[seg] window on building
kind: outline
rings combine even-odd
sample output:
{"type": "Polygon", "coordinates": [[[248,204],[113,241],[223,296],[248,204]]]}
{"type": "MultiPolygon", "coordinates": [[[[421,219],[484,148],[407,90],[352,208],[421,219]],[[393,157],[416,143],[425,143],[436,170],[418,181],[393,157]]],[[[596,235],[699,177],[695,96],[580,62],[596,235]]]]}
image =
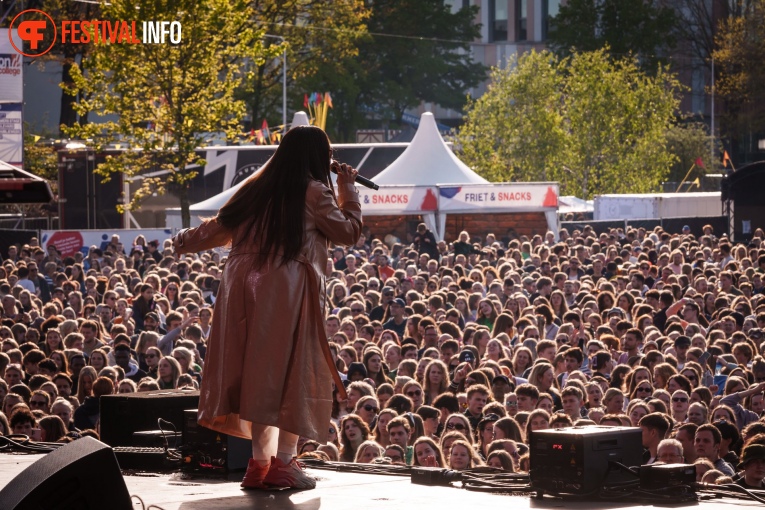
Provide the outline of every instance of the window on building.
{"type": "Polygon", "coordinates": [[[463,9],[469,8],[471,0],[444,0],[445,4],[451,7],[452,12],[456,12],[463,9]]]}
{"type": "MultiPolygon", "coordinates": [[[[455,13],[463,9],[469,8],[471,0],[444,0],[444,4],[450,7],[452,13],[455,13]]],[[[371,4],[374,2],[367,2],[367,4],[371,4]]]]}
{"type": "Polygon", "coordinates": [[[527,26],[527,20],[528,4],[527,0],[516,0],[516,41],[525,41],[528,39],[527,26]]]}
{"type": "Polygon", "coordinates": [[[489,0],[489,14],[490,18],[489,23],[490,32],[489,34],[490,42],[501,41],[508,41],[508,4],[507,0],[489,0]]]}
{"type": "Polygon", "coordinates": [[[543,0],[542,3],[542,36],[544,40],[546,40],[550,31],[553,27],[555,19],[554,19],[558,14],[560,6],[560,0],[543,0]]]}

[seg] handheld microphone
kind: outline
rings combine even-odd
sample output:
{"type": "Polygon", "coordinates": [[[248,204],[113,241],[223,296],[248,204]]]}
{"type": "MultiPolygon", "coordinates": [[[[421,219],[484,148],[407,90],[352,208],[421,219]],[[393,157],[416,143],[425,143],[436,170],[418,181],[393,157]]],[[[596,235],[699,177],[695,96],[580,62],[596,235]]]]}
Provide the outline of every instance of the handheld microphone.
{"type": "MultiPolygon", "coordinates": [[[[357,175],[355,181],[357,183],[374,190],[379,190],[379,186],[372,181],[360,175],[357,175]]],[[[337,174],[337,167],[341,164],[333,159],[329,169],[334,173],[337,174]]]]}

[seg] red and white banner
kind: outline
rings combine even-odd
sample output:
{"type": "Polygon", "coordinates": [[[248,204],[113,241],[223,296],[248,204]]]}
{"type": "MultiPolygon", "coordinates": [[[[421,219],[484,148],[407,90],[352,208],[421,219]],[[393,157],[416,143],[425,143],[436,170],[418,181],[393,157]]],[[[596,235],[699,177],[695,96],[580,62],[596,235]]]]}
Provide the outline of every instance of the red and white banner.
{"type": "Polygon", "coordinates": [[[555,183],[497,183],[487,184],[449,186],[438,185],[439,195],[438,208],[440,213],[499,212],[513,212],[532,211],[544,209],[554,209],[558,208],[559,185],[555,183]]]}
{"type": "Polygon", "coordinates": [[[438,189],[434,186],[381,186],[379,190],[373,190],[359,186],[362,214],[366,215],[405,214],[412,214],[434,212],[438,209],[438,189]]]}
{"type": "Polygon", "coordinates": [[[158,241],[161,250],[163,242],[172,237],[173,233],[170,229],[116,229],[112,230],[42,230],[41,235],[41,244],[45,251],[50,243],[56,247],[63,257],[70,256],[79,251],[86,255],[92,245],[102,250],[106,248],[115,234],[120,236],[120,241],[124,247],[124,251],[129,255],[134,239],[139,235],[143,235],[147,242],[158,241]]]}

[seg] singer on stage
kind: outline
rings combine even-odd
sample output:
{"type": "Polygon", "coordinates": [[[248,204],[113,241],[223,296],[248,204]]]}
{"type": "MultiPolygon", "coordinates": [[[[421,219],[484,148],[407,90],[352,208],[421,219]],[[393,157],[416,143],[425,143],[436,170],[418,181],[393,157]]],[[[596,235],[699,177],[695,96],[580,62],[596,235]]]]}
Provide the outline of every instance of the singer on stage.
{"type": "Polygon", "coordinates": [[[342,386],[331,358],[324,328],[325,275],[329,243],[352,245],[359,239],[362,224],[360,203],[354,184],[358,172],[348,165],[333,163],[337,175],[337,197],[330,178],[331,149],[329,139],[319,127],[299,126],[288,131],[271,159],[232,196],[215,217],[195,228],[182,231],[172,240],[177,254],[191,253],[231,244],[215,306],[215,317],[208,345],[199,406],[199,423],[214,430],[252,440],[253,456],[241,486],[245,488],[290,487],[307,490],[316,486],[294,460],[298,435],[325,442],[331,415],[332,381],[342,386]]]}

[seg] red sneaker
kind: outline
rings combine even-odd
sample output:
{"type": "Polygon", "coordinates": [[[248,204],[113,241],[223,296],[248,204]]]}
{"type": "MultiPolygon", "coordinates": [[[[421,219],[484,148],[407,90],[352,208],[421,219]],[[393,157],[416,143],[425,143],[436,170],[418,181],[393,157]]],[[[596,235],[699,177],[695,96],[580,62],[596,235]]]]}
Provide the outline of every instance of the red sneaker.
{"type": "Polygon", "coordinates": [[[293,458],[287,465],[276,457],[272,457],[270,468],[263,481],[264,484],[277,487],[299,489],[303,490],[308,489],[312,489],[316,487],[316,482],[304,472],[299,463],[293,458]]]}
{"type": "Polygon", "coordinates": [[[247,470],[240,486],[245,489],[264,489],[269,488],[264,484],[264,480],[269,471],[271,464],[267,463],[263,465],[251,458],[248,464],[247,470]]]}

